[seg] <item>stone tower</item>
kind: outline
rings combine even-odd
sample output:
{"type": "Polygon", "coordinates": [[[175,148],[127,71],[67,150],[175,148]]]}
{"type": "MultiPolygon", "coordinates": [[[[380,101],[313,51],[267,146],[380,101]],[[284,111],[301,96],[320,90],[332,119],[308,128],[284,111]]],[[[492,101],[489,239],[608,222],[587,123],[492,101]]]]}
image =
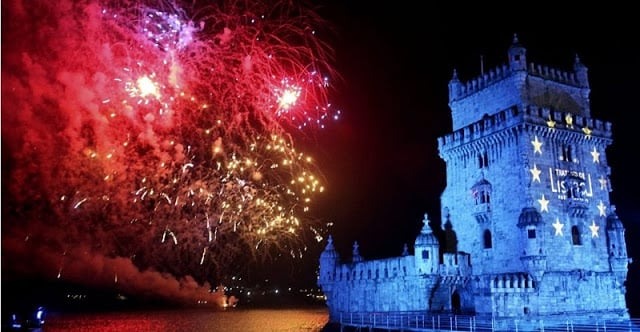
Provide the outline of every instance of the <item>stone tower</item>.
{"type": "Polygon", "coordinates": [[[457,250],[471,255],[474,306],[477,314],[498,317],[540,317],[560,314],[578,317],[596,315],[614,318],[628,318],[624,293],[628,261],[623,225],[614,213],[610,200],[610,170],[606,156],[606,149],[612,142],[611,124],[591,117],[587,68],[576,55],[572,71],[564,71],[527,62],[526,49],[515,36],[507,55],[508,63],[467,82],[462,82],[455,70],[449,85],[449,100],[454,132],[439,138],[439,152],[446,165],[446,188],[441,197],[443,213],[457,238],[457,250]]]}

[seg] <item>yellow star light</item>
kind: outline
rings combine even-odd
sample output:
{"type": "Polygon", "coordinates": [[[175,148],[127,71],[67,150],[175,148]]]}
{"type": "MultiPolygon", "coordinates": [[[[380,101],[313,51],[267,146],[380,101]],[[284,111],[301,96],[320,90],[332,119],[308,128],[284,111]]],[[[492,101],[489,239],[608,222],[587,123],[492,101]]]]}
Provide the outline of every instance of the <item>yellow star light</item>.
{"type": "Polygon", "coordinates": [[[539,141],[538,137],[536,135],[534,138],[534,141],[531,141],[532,144],[534,148],[534,155],[537,151],[537,153],[542,154],[541,147],[543,143],[539,141]]]}
{"type": "Polygon", "coordinates": [[[594,220],[592,220],[592,225],[588,227],[591,231],[592,238],[599,237],[598,232],[599,228],[600,227],[596,225],[594,220]]]}
{"type": "Polygon", "coordinates": [[[599,179],[600,187],[601,190],[606,190],[607,188],[607,180],[603,177],[605,176],[601,176],[599,179]]]}
{"type": "Polygon", "coordinates": [[[599,158],[600,154],[596,149],[594,146],[593,151],[591,151],[591,154],[593,158],[593,162],[595,163],[599,163],[599,158]]]}
{"type": "Polygon", "coordinates": [[[589,137],[591,135],[592,131],[591,129],[585,126],[585,127],[582,128],[582,130],[585,134],[585,135],[589,137]]]}
{"type": "Polygon", "coordinates": [[[540,212],[549,212],[548,207],[548,205],[550,201],[546,199],[544,195],[542,195],[541,199],[537,200],[539,202],[540,206],[540,212]]]}
{"type": "Polygon", "coordinates": [[[566,114],[565,119],[566,124],[568,128],[573,128],[573,119],[571,115],[572,114],[566,114]]]}
{"type": "Polygon", "coordinates": [[[530,171],[532,175],[532,181],[535,182],[537,182],[536,181],[540,183],[541,182],[540,178],[541,170],[537,169],[537,167],[535,163],[534,166],[530,171]]]}
{"type": "Polygon", "coordinates": [[[562,230],[564,226],[564,224],[560,223],[559,218],[556,218],[556,220],[554,224],[552,224],[555,230],[555,236],[563,236],[563,234],[562,230]]]}
{"type": "Polygon", "coordinates": [[[606,210],[607,208],[601,200],[597,206],[597,207],[599,211],[599,215],[602,216],[606,216],[606,210]]]}
{"type": "Polygon", "coordinates": [[[549,116],[549,120],[547,121],[546,122],[547,126],[551,128],[555,128],[556,122],[557,121],[555,121],[550,117],[552,116],[549,116]]]}

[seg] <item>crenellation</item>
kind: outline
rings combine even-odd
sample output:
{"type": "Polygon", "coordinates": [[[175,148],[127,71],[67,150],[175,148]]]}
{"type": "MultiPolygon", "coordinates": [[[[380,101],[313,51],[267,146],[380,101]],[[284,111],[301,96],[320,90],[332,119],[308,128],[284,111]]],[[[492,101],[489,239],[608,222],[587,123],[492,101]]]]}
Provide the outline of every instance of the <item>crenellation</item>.
{"type": "Polygon", "coordinates": [[[507,77],[511,74],[511,72],[505,63],[504,65],[493,68],[488,71],[488,73],[482,74],[469,80],[465,84],[463,81],[461,92],[459,97],[463,97],[466,95],[471,94],[507,77]]]}
{"type": "Polygon", "coordinates": [[[547,66],[543,66],[538,64],[531,63],[529,64],[528,75],[535,76],[565,84],[575,86],[581,86],[577,78],[576,72],[565,71],[547,66]]]}
{"type": "Polygon", "coordinates": [[[585,130],[589,132],[588,136],[592,137],[595,136],[607,138],[611,138],[611,123],[578,115],[574,115],[570,113],[552,110],[548,108],[532,105],[528,105],[520,111],[515,107],[509,109],[495,114],[491,116],[487,116],[481,120],[455,131],[451,134],[443,136],[438,139],[438,143],[441,148],[450,145],[459,145],[468,143],[478,138],[487,136],[497,131],[501,130],[514,124],[509,120],[518,115],[522,119],[526,119],[529,124],[539,125],[539,128],[532,129],[542,135],[549,136],[552,132],[544,128],[550,129],[561,128],[573,130],[579,135],[584,134],[585,130]],[[572,122],[570,124],[566,122],[567,116],[571,116],[572,122]],[[549,125],[549,120],[554,121],[553,127],[549,125]]]}
{"type": "MultiPolygon", "coordinates": [[[[515,74],[516,72],[508,68],[506,64],[491,69],[487,72],[471,79],[466,82],[461,82],[462,86],[461,92],[459,96],[456,96],[456,100],[477,92],[489,86],[515,74]]],[[[581,86],[578,80],[575,72],[571,72],[565,71],[548,66],[544,66],[531,62],[525,72],[528,75],[534,76],[564,84],[575,86],[581,86]]]]}

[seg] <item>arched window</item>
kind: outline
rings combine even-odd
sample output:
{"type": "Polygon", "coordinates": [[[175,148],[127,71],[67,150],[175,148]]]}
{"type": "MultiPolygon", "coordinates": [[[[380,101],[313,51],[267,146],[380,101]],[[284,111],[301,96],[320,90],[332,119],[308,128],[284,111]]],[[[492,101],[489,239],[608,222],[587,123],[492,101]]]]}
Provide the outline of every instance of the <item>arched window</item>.
{"type": "Polygon", "coordinates": [[[490,203],[490,193],[487,191],[483,191],[482,194],[481,199],[481,203],[490,203]]]}
{"type": "Polygon", "coordinates": [[[488,229],[484,231],[483,236],[483,240],[484,248],[487,249],[492,248],[492,238],[491,233],[488,229]]]}
{"type": "Polygon", "coordinates": [[[573,225],[571,229],[572,239],[572,240],[573,245],[579,245],[583,244],[581,242],[580,232],[578,226],[573,225]]]}
{"type": "Polygon", "coordinates": [[[490,198],[492,189],[491,188],[491,184],[485,179],[483,178],[471,187],[471,193],[474,199],[475,205],[486,204],[490,204],[490,198]]]}

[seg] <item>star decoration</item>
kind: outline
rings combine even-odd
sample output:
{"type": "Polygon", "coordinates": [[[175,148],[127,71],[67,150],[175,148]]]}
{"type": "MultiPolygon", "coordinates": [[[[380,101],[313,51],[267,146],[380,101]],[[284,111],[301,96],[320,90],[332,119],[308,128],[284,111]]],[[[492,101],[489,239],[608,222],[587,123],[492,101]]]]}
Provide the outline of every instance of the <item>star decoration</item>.
{"type": "Polygon", "coordinates": [[[573,119],[570,113],[565,116],[565,121],[568,128],[573,128],[573,119]]]}
{"type": "Polygon", "coordinates": [[[594,146],[593,151],[590,152],[593,158],[593,162],[595,163],[599,163],[599,158],[600,154],[596,149],[594,146]]]}
{"type": "Polygon", "coordinates": [[[599,181],[600,185],[600,189],[602,190],[606,190],[607,188],[607,179],[604,178],[604,176],[601,176],[598,181],[599,181]]]}
{"type": "Polygon", "coordinates": [[[552,224],[555,230],[555,236],[563,236],[563,234],[562,230],[564,226],[564,224],[560,223],[559,218],[556,218],[556,220],[554,224],[552,224]]]}
{"type": "Polygon", "coordinates": [[[555,121],[550,117],[552,116],[549,116],[549,120],[547,121],[546,122],[547,126],[551,128],[555,128],[556,122],[557,121],[555,121]]]}
{"type": "Polygon", "coordinates": [[[596,225],[594,220],[592,220],[592,225],[588,227],[591,231],[592,238],[599,237],[598,232],[599,228],[600,227],[596,225]]]}
{"type": "Polygon", "coordinates": [[[589,137],[591,135],[592,131],[592,130],[585,126],[585,127],[582,128],[582,130],[585,134],[585,135],[589,137]]]}
{"type": "Polygon", "coordinates": [[[550,201],[546,199],[544,195],[542,195],[541,199],[538,200],[538,201],[540,205],[540,211],[543,212],[549,212],[548,207],[548,205],[550,201]]]}
{"type": "Polygon", "coordinates": [[[532,181],[535,182],[541,182],[540,178],[541,170],[537,169],[537,167],[535,163],[534,166],[530,171],[532,175],[532,181]]]}
{"type": "Polygon", "coordinates": [[[599,216],[606,216],[606,208],[607,208],[601,200],[597,206],[597,207],[599,211],[599,216]]]}
{"type": "Polygon", "coordinates": [[[534,155],[536,152],[542,154],[541,147],[543,143],[539,141],[538,137],[536,135],[534,138],[534,141],[531,141],[532,144],[534,148],[534,155]]]}

